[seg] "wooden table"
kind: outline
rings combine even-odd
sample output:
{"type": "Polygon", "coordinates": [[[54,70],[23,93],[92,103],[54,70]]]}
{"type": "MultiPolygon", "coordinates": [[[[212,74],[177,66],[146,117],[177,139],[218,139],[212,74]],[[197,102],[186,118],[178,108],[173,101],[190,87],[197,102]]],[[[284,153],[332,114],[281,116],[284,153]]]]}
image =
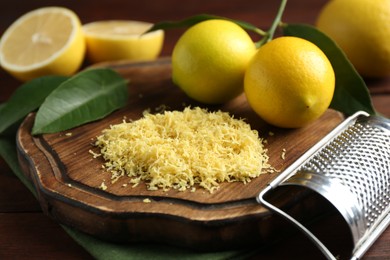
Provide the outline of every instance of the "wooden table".
{"type": "MultiPolygon", "coordinates": [[[[195,14],[204,13],[214,14],[247,21],[266,29],[270,26],[279,5],[278,1],[235,0],[225,1],[196,0],[187,1],[173,0],[155,1],[151,0],[135,1],[125,1],[117,0],[103,1],[99,0],[89,1],[52,1],[48,0],[32,1],[12,0],[14,1],[0,1],[0,35],[18,17],[28,11],[42,6],[53,5],[65,6],[74,10],[79,16],[83,23],[99,20],[116,19],[129,19],[156,22],[164,20],[179,20],[195,14]]],[[[43,214],[36,200],[23,184],[16,177],[0,157],[0,259],[92,259],[90,255],[67,235],[59,225],[43,214]]],[[[268,259],[317,258],[321,256],[309,241],[302,234],[296,234],[259,253],[255,258],[268,259]]],[[[313,24],[320,9],[327,1],[323,0],[290,0],[287,5],[283,21],[291,23],[301,22],[313,24]]],[[[390,117],[390,78],[378,80],[366,80],[376,109],[385,116],[390,117]]],[[[366,254],[363,259],[390,259],[390,230],[388,228],[366,254]]],[[[0,102],[5,102],[20,83],[0,69],[0,102]]],[[[167,33],[162,55],[170,55],[173,47],[183,30],[174,30],[167,33]]],[[[318,224],[315,228],[324,231],[333,227],[332,218],[318,224]]]]}

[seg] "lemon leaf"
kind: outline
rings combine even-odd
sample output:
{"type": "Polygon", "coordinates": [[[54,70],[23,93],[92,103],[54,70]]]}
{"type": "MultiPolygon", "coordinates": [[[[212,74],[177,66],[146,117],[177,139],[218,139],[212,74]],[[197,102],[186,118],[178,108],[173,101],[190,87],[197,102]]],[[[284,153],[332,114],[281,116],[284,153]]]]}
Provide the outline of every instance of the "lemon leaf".
{"type": "Polygon", "coordinates": [[[199,15],[192,16],[183,20],[177,21],[164,21],[154,24],[146,33],[158,30],[163,30],[179,28],[183,28],[192,26],[200,22],[213,19],[222,19],[230,21],[235,23],[244,29],[250,31],[252,31],[259,34],[263,36],[268,34],[255,26],[247,22],[243,21],[230,19],[225,17],[218,16],[206,14],[201,14],[199,15]]]}
{"type": "Polygon", "coordinates": [[[116,72],[110,69],[99,68],[97,69],[91,69],[83,71],[64,82],[48,96],[37,112],[32,132],[33,135],[45,133],[52,133],[62,131],[93,121],[100,119],[123,106],[127,103],[128,98],[127,81],[116,72]]]}
{"type": "Polygon", "coordinates": [[[5,134],[9,129],[13,127],[17,124],[29,113],[35,110],[40,106],[47,96],[63,82],[69,78],[62,76],[46,76],[34,79],[24,84],[17,88],[13,94],[6,103],[2,104],[0,110],[0,134],[5,134]]]}
{"type": "Polygon", "coordinates": [[[353,66],[344,53],[336,44],[332,39],[314,27],[306,24],[283,24],[282,28],[284,36],[296,36],[308,40],[316,45],[325,53],[332,65],[335,73],[336,81],[335,92],[330,107],[346,114],[347,115],[351,115],[356,112],[362,110],[370,114],[376,114],[368,89],[364,81],[353,66]]]}

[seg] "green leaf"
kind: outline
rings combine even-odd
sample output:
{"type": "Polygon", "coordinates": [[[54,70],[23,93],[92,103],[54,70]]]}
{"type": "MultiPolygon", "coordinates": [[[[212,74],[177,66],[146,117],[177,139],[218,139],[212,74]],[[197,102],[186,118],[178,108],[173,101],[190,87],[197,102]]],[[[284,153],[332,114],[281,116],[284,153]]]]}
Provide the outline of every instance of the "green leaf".
{"type": "Polygon", "coordinates": [[[228,20],[233,22],[237,24],[244,29],[250,31],[252,31],[261,35],[266,35],[266,33],[260,29],[253,25],[247,22],[243,21],[235,20],[223,17],[213,15],[205,14],[202,14],[198,15],[192,16],[186,19],[178,21],[165,21],[158,23],[154,24],[146,33],[158,30],[163,30],[179,28],[188,27],[192,26],[200,22],[213,19],[219,19],[228,20]]]}
{"type": "Polygon", "coordinates": [[[0,135],[5,133],[12,128],[17,124],[29,113],[37,109],[42,103],[49,94],[63,82],[67,79],[67,77],[59,76],[47,76],[35,79],[34,79],[22,85],[18,88],[15,91],[6,104],[2,104],[0,111],[0,135]]]}
{"type": "Polygon", "coordinates": [[[91,69],[83,71],[64,82],[46,98],[37,113],[32,131],[32,134],[51,133],[62,131],[93,121],[100,119],[126,104],[128,99],[127,81],[114,71],[110,69],[99,68],[97,69],[91,69]]]}
{"type": "Polygon", "coordinates": [[[303,24],[286,24],[282,26],[284,35],[289,36],[296,36],[310,41],[317,45],[326,55],[330,61],[335,72],[336,82],[335,92],[330,107],[346,114],[347,115],[351,115],[359,110],[363,110],[370,114],[376,114],[375,110],[372,104],[371,98],[367,87],[364,81],[350,62],[344,53],[336,44],[332,39],[317,29],[315,27],[303,24]]]}

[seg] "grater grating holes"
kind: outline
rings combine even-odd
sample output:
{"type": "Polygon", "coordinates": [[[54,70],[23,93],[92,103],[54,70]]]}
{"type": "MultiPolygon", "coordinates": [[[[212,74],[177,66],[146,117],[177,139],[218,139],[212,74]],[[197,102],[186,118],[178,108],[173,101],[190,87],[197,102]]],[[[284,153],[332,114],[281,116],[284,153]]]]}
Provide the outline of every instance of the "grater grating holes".
{"type": "Polygon", "coordinates": [[[380,128],[369,125],[356,122],[355,125],[350,126],[341,134],[334,139],[308,162],[300,168],[303,170],[313,172],[317,174],[322,174],[334,178],[339,179],[342,184],[348,187],[351,192],[356,196],[362,209],[364,210],[365,222],[368,229],[383,214],[387,214],[386,210],[389,206],[390,181],[387,174],[390,170],[390,140],[390,135],[380,128]]]}

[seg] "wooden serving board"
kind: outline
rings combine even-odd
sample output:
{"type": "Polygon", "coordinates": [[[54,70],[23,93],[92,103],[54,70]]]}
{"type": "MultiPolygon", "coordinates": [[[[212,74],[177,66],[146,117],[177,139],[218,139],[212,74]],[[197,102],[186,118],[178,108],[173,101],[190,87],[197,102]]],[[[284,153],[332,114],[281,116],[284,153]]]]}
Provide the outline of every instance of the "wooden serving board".
{"type": "MultiPolygon", "coordinates": [[[[272,216],[270,212],[256,202],[255,197],[278,173],[264,174],[247,184],[239,182],[221,184],[219,189],[212,194],[199,187],[195,192],[170,190],[148,191],[144,183],[132,189],[131,185],[124,186],[129,180],[125,177],[113,184],[109,183],[111,174],[102,169],[103,158],[94,159],[88,150],[98,152],[92,144],[101,131],[113,124],[122,122],[123,118],[137,119],[141,117],[144,110],[149,109],[153,112],[163,104],[171,109],[181,110],[188,105],[206,107],[189,99],[182,91],[171,82],[171,64],[169,58],[162,58],[154,62],[101,64],[112,68],[130,80],[129,86],[130,96],[128,106],[101,120],[78,127],[64,132],[34,136],[30,134],[35,114],[30,114],[22,123],[17,136],[19,159],[24,173],[33,183],[38,193],[41,206],[45,213],[61,223],[71,226],[100,238],[118,242],[151,241],[171,244],[205,250],[221,249],[264,242],[285,227],[281,221],[272,216]],[[107,187],[106,191],[99,188],[103,181],[107,187]],[[151,203],[146,203],[144,199],[149,199],[151,203]]],[[[330,109],[319,119],[306,127],[298,129],[281,129],[267,125],[253,112],[243,95],[228,103],[220,106],[209,106],[210,111],[218,109],[232,113],[237,118],[245,118],[251,126],[259,131],[260,136],[268,140],[267,147],[271,165],[281,171],[287,167],[343,120],[343,115],[330,109]],[[285,160],[281,155],[285,148],[285,160]]],[[[312,216],[315,203],[300,202],[297,196],[298,204],[292,205],[302,217],[312,216]]]]}

